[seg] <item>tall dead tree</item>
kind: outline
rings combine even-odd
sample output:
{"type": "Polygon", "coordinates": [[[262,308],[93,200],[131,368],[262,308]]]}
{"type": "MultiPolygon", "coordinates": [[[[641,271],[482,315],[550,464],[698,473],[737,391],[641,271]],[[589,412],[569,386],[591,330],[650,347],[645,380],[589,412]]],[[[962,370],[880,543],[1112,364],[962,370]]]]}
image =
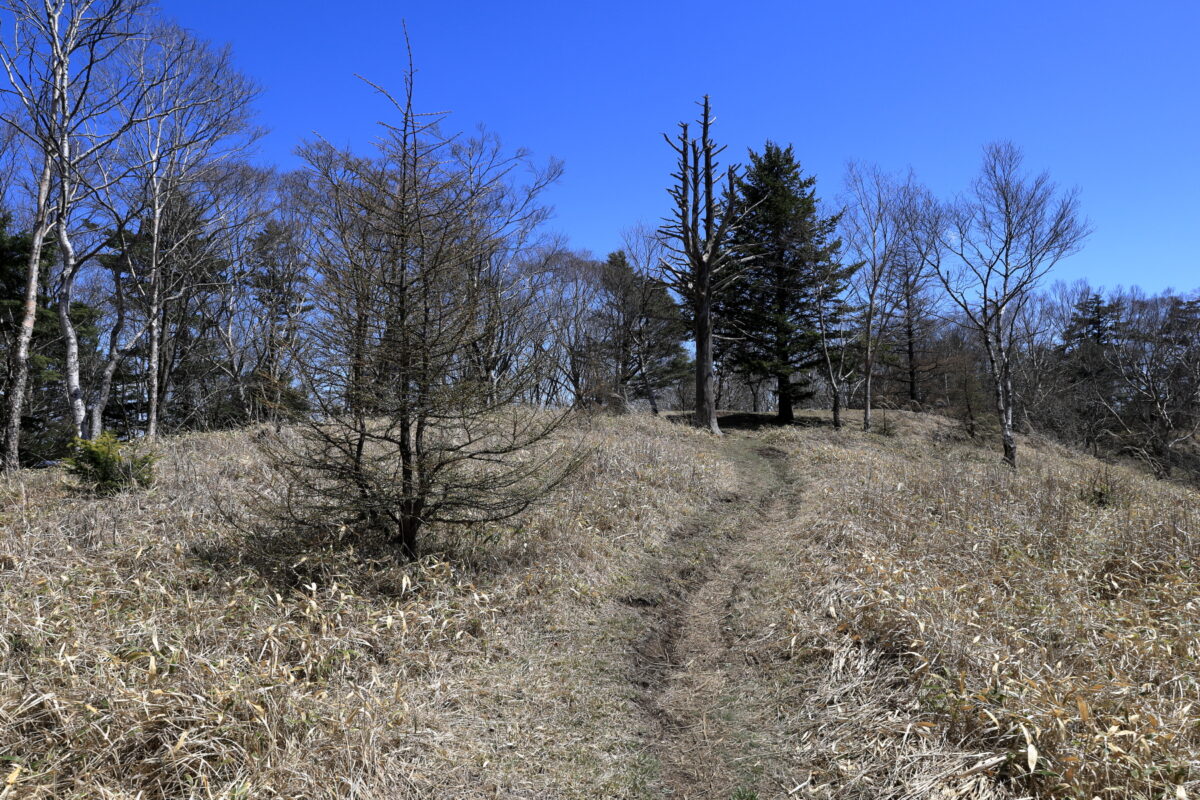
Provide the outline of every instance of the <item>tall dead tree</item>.
{"type": "Polygon", "coordinates": [[[1017,452],[1013,421],[1016,402],[1013,380],[1013,359],[1017,343],[1016,318],[1033,297],[1040,281],[1059,260],[1079,249],[1090,230],[1080,217],[1077,191],[1060,192],[1047,173],[1027,177],[1022,170],[1023,155],[1013,143],[1001,142],[985,146],[982,169],[969,194],[954,203],[925,216],[925,238],[935,238],[939,246],[928,248],[928,259],[951,300],[960,308],[969,327],[977,333],[986,355],[996,412],[999,420],[1005,462],[1016,468],[1017,452]]]}
{"type": "Polygon", "coordinates": [[[660,272],[664,283],[684,300],[691,314],[695,344],[695,424],[719,435],[713,362],[713,305],[715,296],[738,277],[739,267],[746,259],[736,256],[727,246],[730,234],[736,229],[736,221],[731,214],[727,191],[736,181],[736,168],[731,166],[722,175],[716,158],[726,147],[716,145],[711,137],[712,117],[709,95],[701,100],[700,138],[692,138],[687,122],[679,123],[680,131],[674,139],[664,134],[664,138],[677,154],[677,169],[671,176],[675,183],[667,190],[675,205],[671,215],[660,229],[669,256],[660,260],[660,272]]]}

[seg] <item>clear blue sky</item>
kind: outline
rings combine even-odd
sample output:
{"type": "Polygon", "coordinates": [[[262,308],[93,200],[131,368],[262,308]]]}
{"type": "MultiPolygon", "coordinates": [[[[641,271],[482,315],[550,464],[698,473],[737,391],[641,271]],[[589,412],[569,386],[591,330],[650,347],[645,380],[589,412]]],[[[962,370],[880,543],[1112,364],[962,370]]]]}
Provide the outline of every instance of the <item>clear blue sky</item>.
{"type": "Polygon", "coordinates": [[[261,161],[294,167],[293,146],[316,131],[338,144],[365,142],[388,109],[354,74],[400,89],[405,60],[401,22],[407,20],[418,70],[417,102],[425,110],[451,110],[450,127],[467,131],[482,122],[510,144],[565,161],[565,176],[548,196],[557,211],[551,224],[576,246],[602,254],[618,246],[620,229],[638,221],[654,223],[666,212],[671,153],[659,135],[695,113],[694,100],[709,92],[718,118],[715,134],[735,160],[767,139],[792,143],[826,199],[839,193],[845,161],[856,158],[896,170],[910,167],[937,193],[947,196],[964,187],[976,171],[982,144],[1009,138],[1024,149],[1029,166],[1048,169],[1060,184],[1081,187],[1084,211],[1096,229],[1085,250],[1059,266],[1057,279],[1088,278],[1096,284],[1190,289],[1200,286],[1200,3],[1194,0],[1032,2],[1025,0],[910,2],[585,2],[318,0],[159,0],[163,12],[211,41],[232,43],[239,66],[264,86],[260,118],[272,131],[260,148],[261,161]]]}

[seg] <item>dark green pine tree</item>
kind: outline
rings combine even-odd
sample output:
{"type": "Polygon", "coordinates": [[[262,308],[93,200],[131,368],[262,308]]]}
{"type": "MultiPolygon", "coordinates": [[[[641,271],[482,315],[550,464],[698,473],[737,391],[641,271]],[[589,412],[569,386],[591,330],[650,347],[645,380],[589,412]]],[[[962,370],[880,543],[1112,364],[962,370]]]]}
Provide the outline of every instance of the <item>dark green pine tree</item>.
{"type": "Polygon", "coordinates": [[[1106,347],[1112,344],[1118,324],[1120,307],[1117,303],[1106,302],[1099,294],[1093,293],[1076,305],[1063,337],[1063,349],[1066,354],[1106,347]]]}
{"type": "Polygon", "coordinates": [[[734,186],[733,210],[741,219],[730,244],[739,255],[752,257],[741,279],[718,297],[714,311],[720,363],[747,377],[768,378],[775,383],[779,422],[793,421],[795,405],[813,393],[801,374],[821,363],[818,303],[833,304],[833,298],[840,297],[850,271],[837,264],[841,243],[835,236],[840,215],[822,216],[815,192],[815,177],[804,175],[790,145],[784,148],[768,140],[761,154],[750,151],[748,168],[734,186]]]}
{"type": "Polygon", "coordinates": [[[1119,376],[1112,364],[1111,349],[1117,340],[1121,309],[1119,303],[1107,302],[1098,294],[1092,294],[1078,303],[1064,332],[1058,353],[1066,383],[1062,390],[1063,418],[1053,422],[1061,429],[1060,433],[1090,447],[1097,445],[1105,431],[1110,411],[1118,404],[1119,376]]]}
{"type": "Polygon", "coordinates": [[[594,344],[600,355],[613,369],[613,387],[617,393],[630,399],[647,399],[654,414],[658,413],[657,397],[664,388],[677,382],[694,368],[683,345],[688,336],[688,325],[681,310],[660,282],[635,270],[622,250],[610,254],[599,270],[598,280],[602,298],[596,314],[603,340],[594,344]]]}

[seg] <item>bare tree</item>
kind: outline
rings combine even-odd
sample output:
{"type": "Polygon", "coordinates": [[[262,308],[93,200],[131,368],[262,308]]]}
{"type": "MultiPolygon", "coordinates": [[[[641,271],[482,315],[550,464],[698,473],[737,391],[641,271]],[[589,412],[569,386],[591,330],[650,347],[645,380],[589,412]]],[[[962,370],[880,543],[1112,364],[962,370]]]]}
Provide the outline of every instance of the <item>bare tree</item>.
{"type": "Polygon", "coordinates": [[[905,189],[911,182],[900,183],[874,166],[868,167],[852,162],[848,165],[845,181],[847,194],[845,211],[842,216],[843,237],[850,255],[863,264],[855,274],[852,284],[861,318],[863,401],[863,430],[870,430],[873,401],[872,383],[879,351],[899,300],[894,278],[901,259],[906,237],[905,224],[907,219],[900,209],[905,189]]]}
{"type": "Polygon", "coordinates": [[[588,253],[560,250],[550,264],[551,290],[544,299],[544,313],[549,324],[549,360],[552,364],[553,385],[548,395],[554,402],[576,406],[586,405],[593,398],[603,395],[601,369],[594,344],[600,337],[599,322],[596,311],[600,301],[600,287],[596,278],[597,264],[588,253]]]}
{"type": "Polygon", "coordinates": [[[841,413],[842,404],[850,378],[854,376],[858,365],[852,353],[860,334],[850,328],[848,318],[852,307],[847,298],[847,285],[859,264],[847,266],[831,259],[814,265],[815,277],[813,305],[819,343],[820,357],[830,394],[834,429],[841,429],[843,425],[841,413]]]}
{"type": "Polygon", "coordinates": [[[81,269],[94,253],[105,247],[101,237],[92,234],[90,221],[76,217],[98,189],[95,167],[130,124],[135,124],[141,112],[140,96],[144,89],[134,77],[116,67],[124,50],[144,35],[141,14],[144,4],[141,0],[107,0],[103,2],[58,0],[43,5],[39,35],[50,48],[51,100],[52,104],[51,145],[55,192],[54,228],[60,262],[55,299],[65,346],[64,383],[73,424],[78,436],[85,436],[86,404],[81,378],[79,342],[71,312],[74,290],[81,269]],[[90,247],[79,248],[79,228],[89,232],[90,247]]]}
{"type": "Polygon", "coordinates": [[[5,464],[13,465],[18,446],[20,410],[23,400],[27,356],[37,285],[36,269],[47,237],[54,231],[60,260],[54,295],[65,347],[64,381],[71,418],[77,433],[84,436],[87,411],[81,379],[79,341],[71,315],[73,294],[81,268],[105,245],[85,207],[112,176],[96,169],[124,132],[145,118],[144,98],[152,89],[122,65],[122,55],[145,37],[144,0],[9,0],[1,7],[13,27],[0,52],[17,112],[7,119],[27,138],[39,164],[25,317],[18,340],[17,369],[20,385],[10,395],[5,464]],[[80,247],[80,233],[91,243],[80,247]]]}
{"type": "Polygon", "coordinates": [[[688,123],[679,123],[680,131],[676,138],[664,137],[677,155],[677,169],[672,175],[674,183],[668,191],[674,203],[672,214],[660,230],[670,257],[659,260],[663,281],[685,301],[691,313],[695,345],[695,424],[719,435],[713,365],[713,305],[716,294],[738,277],[739,267],[745,261],[727,247],[729,237],[736,228],[736,221],[729,212],[728,190],[736,181],[736,167],[731,167],[722,175],[716,158],[726,148],[717,146],[711,137],[712,116],[709,98],[706,94],[701,102],[700,135],[698,139],[691,137],[688,123]]]}
{"type": "Polygon", "coordinates": [[[1079,216],[1077,191],[1060,192],[1046,172],[1030,177],[1022,173],[1022,154],[1013,144],[1002,141],[985,147],[982,170],[970,193],[951,205],[926,215],[923,235],[937,241],[927,257],[947,293],[981,341],[986,354],[1006,462],[1016,468],[1017,448],[1013,425],[1015,398],[1013,383],[1013,359],[1017,329],[1014,323],[1021,309],[1029,303],[1039,282],[1058,261],[1079,249],[1090,230],[1079,216]]]}
{"type": "Polygon", "coordinates": [[[432,119],[413,112],[411,68],[398,122],[385,128],[376,157],[362,157],[318,141],[301,150],[308,165],[308,259],[314,274],[314,309],[304,329],[310,344],[296,363],[317,412],[298,423],[298,441],[272,447],[275,462],[293,485],[290,521],[310,527],[343,525],[359,535],[383,540],[409,559],[418,553],[420,532],[428,523],[478,523],[506,518],[520,512],[563,477],[575,461],[546,441],[565,416],[522,403],[531,384],[543,378],[538,343],[544,341],[546,321],[538,312],[537,287],[519,261],[545,214],[536,197],[558,168],[538,172],[527,186],[517,185],[516,174],[530,164],[524,152],[506,156],[492,136],[463,142],[440,135],[432,119]],[[475,355],[489,340],[500,315],[522,344],[502,373],[481,374],[475,355]]]}
{"type": "Polygon", "coordinates": [[[1061,391],[1058,376],[1061,355],[1055,347],[1061,333],[1057,327],[1050,301],[1045,295],[1038,293],[1017,314],[1013,324],[1014,329],[1013,340],[1014,345],[1012,374],[1015,398],[1020,414],[1020,427],[1024,433],[1033,432],[1038,426],[1036,419],[1045,417],[1042,412],[1049,407],[1055,393],[1061,391]]]}
{"type": "Polygon", "coordinates": [[[628,325],[628,334],[633,368],[640,379],[641,389],[654,415],[659,413],[658,393],[662,382],[671,380],[671,362],[679,358],[677,342],[679,338],[680,316],[661,286],[650,278],[662,259],[663,242],[655,231],[642,225],[636,225],[622,232],[623,252],[631,270],[620,283],[628,325]]]}
{"type": "MultiPolygon", "coordinates": [[[[225,192],[240,173],[228,166],[259,134],[249,123],[250,105],[258,91],[232,67],[229,49],[214,50],[187,32],[173,26],[160,26],[135,49],[127,50],[125,70],[136,79],[139,91],[126,97],[125,118],[143,117],[126,130],[122,140],[125,163],[120,166],[135,188],[129,204],[139,224],[138,237],[144,251],[144,265],[126,260],[145,311],[148,356],[146,436],[153,438],[157,434],[162,393],[161,362],[164,305],[183,288],[177,284],[193,274],[179,261],[205,255],[192,246],[203,234],[210,250],[228,231],[247,221],[244,215],[233,214],[228,206],[238,207],[238,192],[225,192]]],[[[118,226],[121,248],[127,253],[135,246],[127,226],[118,226]]],[[[100,395],[106,399],[112,373],[107,367],[100,395]]],[[[93,429],[99,430],[102,401],[93,417],[93,429]]],[[[119,353],[109,357],[110,367],[119,353]]]]}
{"type": "Polygon", "coordinates": [[[899,210],[904,217],[902,225],[906,237],[892,272],[893,291],[897,299],[895,326],[903,361],[902,378],[909,407],[919,410],[927,399],[921,385],[925,378],[938,369],[938,362],[930,356],[931,340],[942,322],[939,312],[939,299],[936,295],[934,273],[929,267],[931,252],[939,246],[937,239],[923,235],[921,222],[938,203],[924,187],[909,186],[899,210]]]}
{"type": "Polygon", "coordinates": [[[1109,397],[1101,396],[1110,418],[1110,433],[1118,452],[1130,454],[1147,464],[1160,477],[1168,477],[1181,454],[1181,444],[1194,440],[1200,429],[1200,299],[1181,297],[1168,292],[1147,298],[1138,289],[1116,294],[1113,300],[1120,310],[1115,340],[1102,354],[1118,378],[1119,390],[1109,397]]]}
{"type": "MultiPolygon", "coordinates": [[[[22,315],[11,359],[11,379],[8,387],[3,459],[4,468],[11,471],[19,466],[20,422],[28,376],[29,353],[34,331],[43,247],[53,225],[50,195],[53,172],[53,149],[57,116],[49,90],[55,84],[56,66],[47,62],[46,49],[50,42],[43,40],[39,12],[32,3],[13,0],[0,7],[11,19],[13,30],[12,41],[7,37],[0,37],[0,56],[10,84],[4,91],[15,99],[14,111],[5,114],[3,121],[9,130],[20,132],[33,146],[37,165],[33,206],[33,219],[30,229],[31,246],[27,264],[22,315]]],[[[53,44],[60,40],[56,23],[53,44]]],[[[63,52],[68,57],[78,47],[63,52]]]]}
{"type": "MultiPolygon", "coordinates": [[[[284,395],[294,396],[292,384],[295,374],[293,358],[301,346],[301,333],[304,316],[309,310],[307,265],[303,253],[303,225],[293,209],[282,208],[249,240],[242,283],[229,287],[236,292],[229,302],[241,306],[235,317],[240,323],[241,347],[248,352],[252,365],[245,377],[251,384],[247,416],[252,419],[274,418],[278,423],[289,411],[284,395]]],[[[225,329],[232,331],[226,338],[233,362],[233,350],[236,346],[232,319],[225,329]]]]}

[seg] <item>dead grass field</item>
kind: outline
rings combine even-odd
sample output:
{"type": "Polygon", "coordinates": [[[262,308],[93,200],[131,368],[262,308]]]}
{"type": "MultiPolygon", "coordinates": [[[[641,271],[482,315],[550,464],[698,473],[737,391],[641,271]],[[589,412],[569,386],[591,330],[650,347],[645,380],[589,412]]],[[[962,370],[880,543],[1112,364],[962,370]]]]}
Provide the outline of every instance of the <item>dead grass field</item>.
{"type": "Polygon", "coordinates": [[[0,488],[0,620],[0,781],[5,798],[512,797],[632,796],[642,775],[635,697],[629,681],[628,641],[640,636],[635,611],[619,601],[646,553],[662,545],[674,525],[737,477],[702,435],[668,423],[625,419],[574,432],[596,450],[584,469],[544,507],[505,529],[496,544],[469,546],[457,564],[431,557],[415,567],[362,565],[346,554],[315,553],[304,563],[269,564],[237,526],[242,504],[272,491],[272,481],[245,432],[166,439],[155,488],[101,500],[82,495],[57,471],[26,472],[0,488]]]}
{"type": "Polygon", "coordinates": [[[756,766],[748,784],[763,798],[791,792],[838,798],[911,797],[1183,798],[1200,796],[1200,585],[1197,493],[1043,443],[1024,442],[1022,469],[1015,473],[1000,464],[994,450],[963,440],[956,425],[942,418],[890,413],[891,436],[816,428],[769,431],[764,438],[789,453],[798,491],[793,509],[762,542],[757,569],[731,604],[736,652],[751,663],[734,706],[751,721],[768,719],[743,757],[756,766]]]}
{"type": "Polygon", "coordinates": [[[888,412],[890,435],[835,432],[813,416],[808,425],[732,433],[720,442],[683,426],[637,417],[599,418],[568,431],[593,449],[586,466],[542,508],[471,540],[441,539],[445,555],[407,566],[368,563],[343,550],[298,554],[266,545],[249,509],[277,488],[245,431],[165,439],[155,487],[101,500],[81,494],[57,471],[28,472],[0,483],[0,798],[736,798],[1200,798],[1200,688],[1196,663],[1200,626],[1196,492],[1042,444],[1024,442],[1022,470],[1014,474],[940,418],[888,412]]]}

